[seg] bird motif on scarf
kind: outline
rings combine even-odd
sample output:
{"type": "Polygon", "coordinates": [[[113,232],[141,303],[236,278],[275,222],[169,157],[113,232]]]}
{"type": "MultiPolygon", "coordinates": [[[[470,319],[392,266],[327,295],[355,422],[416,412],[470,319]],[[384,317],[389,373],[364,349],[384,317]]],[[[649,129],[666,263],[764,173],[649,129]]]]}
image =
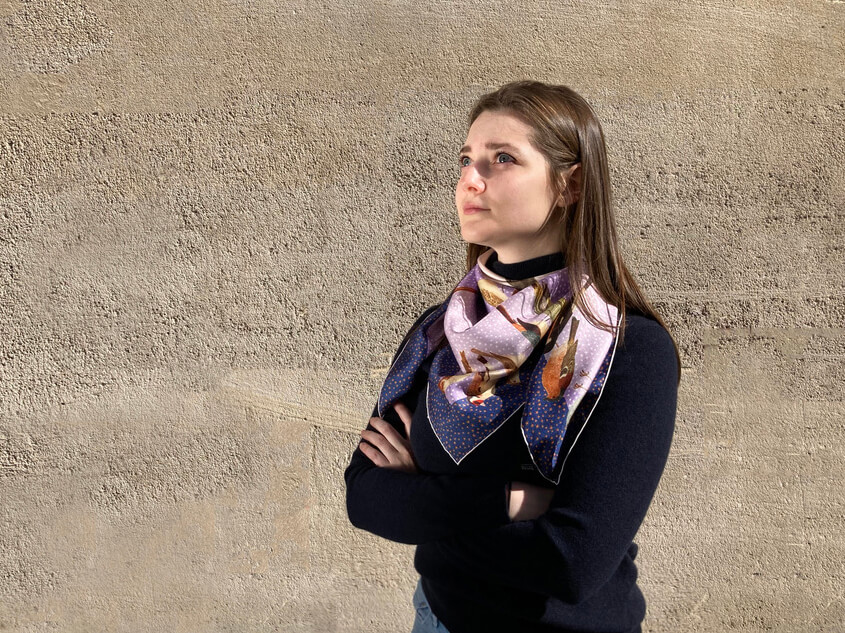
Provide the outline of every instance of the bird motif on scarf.
{"type": "Polygon", "coordinates": [[[574,375],[575,365],[575,357],[578,345],[575,335],[579,324],[578,319],[573,316],[568,340],[553,350],[542,373],[542,384],[546,392],[547,400],[557,400],[570,384],[574,375]]]}

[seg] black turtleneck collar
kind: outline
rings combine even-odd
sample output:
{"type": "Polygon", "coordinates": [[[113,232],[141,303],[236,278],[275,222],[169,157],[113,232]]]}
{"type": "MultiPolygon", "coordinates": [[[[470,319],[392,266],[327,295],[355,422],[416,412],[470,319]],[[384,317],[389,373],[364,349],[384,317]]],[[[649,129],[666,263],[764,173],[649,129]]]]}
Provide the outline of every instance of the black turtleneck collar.
{"type": "Polygon", "coordinates": [[[530,259],[520,262],[506,264],[499,261],[495,250],[484,265],[494,273],[510,280],[520,280],[539,276],[565,267],[565,259],[563,253],[559,252],[530,259]]]}

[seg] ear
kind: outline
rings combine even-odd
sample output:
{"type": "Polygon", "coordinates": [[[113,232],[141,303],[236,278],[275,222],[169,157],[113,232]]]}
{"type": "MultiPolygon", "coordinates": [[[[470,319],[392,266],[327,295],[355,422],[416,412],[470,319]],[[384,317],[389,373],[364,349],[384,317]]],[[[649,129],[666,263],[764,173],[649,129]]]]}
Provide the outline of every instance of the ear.
{"type": "Polygon", "coordinates": [[[579,162],[572,166],[562,174],[562,179],[565,184],[561,197],[563,204],[567,207],[577,202],[580,196],[581,190],[581,163],[579,162]]]}
{"type": "Polygon", "coordinates": [[[564,171],[558,172],[558,176],[560,184],[561,192],[556,201],[556,206],[566,208],[577,202],[580,196],[581,188],[581,164],[580,162],[573,165],[568,169],[564,171]]]}

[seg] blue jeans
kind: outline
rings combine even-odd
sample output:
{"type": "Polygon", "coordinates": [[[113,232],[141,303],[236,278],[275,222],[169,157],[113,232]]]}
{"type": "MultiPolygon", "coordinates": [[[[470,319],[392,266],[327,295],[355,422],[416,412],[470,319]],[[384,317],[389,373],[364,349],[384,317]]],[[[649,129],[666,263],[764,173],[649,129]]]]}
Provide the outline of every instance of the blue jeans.
{"type": "Polygon", "coordinates": [[[411,633],[449,633],[445,626],[438,620],[432,612],[429,604],[422,589],[421,581],[419,580],[413,597],[413,603],[416,613],[413,627],[411,633]]]}

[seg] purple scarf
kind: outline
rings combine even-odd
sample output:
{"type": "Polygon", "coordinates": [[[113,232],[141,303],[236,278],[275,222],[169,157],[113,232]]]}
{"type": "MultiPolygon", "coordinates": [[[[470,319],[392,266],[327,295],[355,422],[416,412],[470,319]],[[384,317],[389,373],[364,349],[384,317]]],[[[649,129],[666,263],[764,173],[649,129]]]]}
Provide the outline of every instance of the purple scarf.
{"type": "MultiPolygon", "coordinates": [[[[388,372],[380,393],[378,408],[380,417],[410,389],[415,373],[425,359],[434,352],[426,391],[429,422],[445,450],[457,464],[522,408],[521,428],[528,450],[541,475],[558,484],[566,458],[600,397],[616,346],[616,335],[592,325],[573,302],[566,268],[526,280],[507,280],[484,267],[493,250],[480,255],[478,262],[453,290],[448,300],[428,315],[410,336],[388,372]]],[[[618,309],[605,302],[585,278],[584,298],[595,315],[605,323],[617,325],[618,309]]]]}

